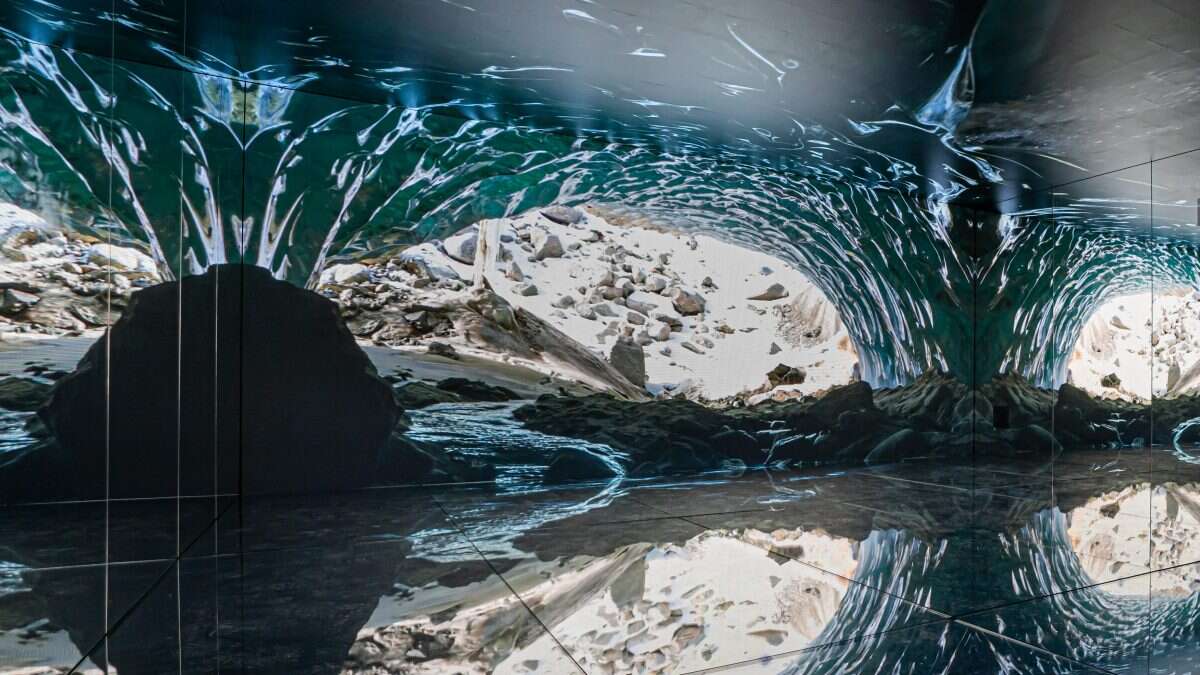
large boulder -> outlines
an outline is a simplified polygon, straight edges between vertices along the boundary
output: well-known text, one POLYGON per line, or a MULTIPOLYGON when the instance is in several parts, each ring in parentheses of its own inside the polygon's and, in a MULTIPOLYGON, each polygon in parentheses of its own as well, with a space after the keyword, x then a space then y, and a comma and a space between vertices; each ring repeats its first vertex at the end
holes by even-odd
POLYGON ((541 211, 542 215, 553 222, 564 225, 572 224, 578 224, 584 220, 585 214, 577 208, 559 205, 554 205, 546 208, 541 211))
POLYGON ((134 292, 119 321, 87 351, 74 372, 58 380, 39 415, 58 442, 53 457, 35 463, 44 469, 59 466, 60 474, 39 478, 59 496, 103 496, 106 477, 111 498, 241 491, 248 493, 285 493, 359 487, 374 481, 379 451, 403 417, 389 384, 382 380, 339 316, 336 304, 320 295, 273 278, 267 270, 255 266, 218 265, 201 274, 134 292))
POLYGON ((478 244, 478 235, 475 227, 469 227, 443 240, 442 246, 444 253, 449 257, 462 264, 473 265, 478 244))

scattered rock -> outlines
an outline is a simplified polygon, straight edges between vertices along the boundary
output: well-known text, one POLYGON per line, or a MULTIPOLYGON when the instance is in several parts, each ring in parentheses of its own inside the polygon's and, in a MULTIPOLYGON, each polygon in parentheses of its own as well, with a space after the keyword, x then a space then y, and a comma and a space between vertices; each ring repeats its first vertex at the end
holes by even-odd
POLYGON ((563 225, 572 225, 580 223, 585 219, 585 215, 580 209, 572 207, 559 205, 554 205, 541 210, 542 215, 553 222, 563 225))
POLYGON ((647 316, 653 311, 657 309, 657 305, 649 300, 650 296, 642 292, 634 292, 625 299, 625 306, 634 311, 647 316))
POLYGON ((563 309, 574 306, 576 302, 574 297, 569 295, 562 295, 551 303, 553 307, 563 309))
POLYGON ((1100 384, 1102 387, 1109 388, 1119 388, 1121 384, 1121 381, 1119 377, 1116 373, 1110 373, 1102 377, 1100 384))
POLYGON ((650 274, 642 284, 646 291, 654 293, 660 293, 669 286, 669 281, 665 276, 658 274, 650 274))
POLYGON ((645 325, 647 320, 644 314, 632 311, 629 311, 626 316, 626 320, 630 323, 636 325, 645 325))
POLYGON ((717 290, 718 288, 714 281, 710 276, 705 276, 701 283, 701 287, 706 289, 717 290))
POLYGON ((447 256, 460 263, 467 265, 473 265, 475 259, 478 242, 477 227, 471 226, 445 239, 442 243, 442 249, 447 256))
POLYGON ((680 331, 684 327, 680 317, 660 312, 654 314, 652 318, 667 324, 670 328, 671 331, 680 331))
POLYGON ((705 310, 705 301, 703 297, 697 293, 685 290, 686 289, 678 288, 672 292, 671 297, 672 303, 675 309, 681 314, 686 316, 700 314, 705 310))
POLYGON ((806 372, 801 368, 796 368, 783 364, 779 364, 767 373, 767 379, 770 386, 772 388, 784 385, 795 385, 804 383, 806 376, 806 372))
POLYGON ((409 272, 433 281, 461 281, 461 278, 456 271, 445 262, 445 256, 433 242, 426 242, 419 245, 405 249, 398 257, 401 267, 409 272))
POLYGON ((101 267, 109 267, 113 269, 129 272, 155 273, 156 268, 153 259, 148 255, 136 249, 97 243, 87 247, 87 261, 101 267))
POLYGON ((779 283, 773 283, 767 289, 756 295, 749 297, 748 300, 761 301, 771 301, 781 299, 786 297, 790 294, 785 287, 779 283))
POLYGON ((779 353, 783 350, 776 342, 772 342, 769 349, 769 355, 774 355, 779 353))
POLYGON ((525 278, 524 273, 515 261, 512 261, 508 267, 505 274, 506 278, 515 282, 522 282, 525 278))
POLYGON ((107 322, 96 312, 84 305, 78 303, 74 303, 68 308, 71 314, 82 321, 89 326, 100 326, 107 325, 107 322))
POLYGON ((522 283, 513 286, 512 291, 518 295, 526 297, 538 295, 538 289, 533 283, 522 283))
POLYGON ((40 300, 40 296, 32 293, 14 288, 5 288, 0 295, 0 313, 11 316, 19 314, 36 305, 40 300))
POLYGON ((657 322, 649 328, 648 331, 649 336, 655 340, 660 342, 669 340, 671 331, 670 325, 662 322, 657 322))
POLYGON ((368 281, 370 277, 370 270, 364 265, 356 263, 352 264, 346 264, 334 265, 326 269, 321 276, 322 283, 347 284, 353 284, 368 281))
POLYGON ((705 353, 703 349, 689 341, 685 341, 680 345, 685 349, 692 352, 699 354, 703 354, 705 353))
POLYGON ((557 235, 549 234, 539 230, 533 237, 533 244, 534 248, 533 255, 534 259, 539 260, 543 260, 549 258, 558 258, 563 256, 564 252, 563 244, 557 235))
POLYGON ((453 346, 447 343, 438 341, 430 341, 427 346, 428 353, 450 359, 459 360, 460 356, 453 346))

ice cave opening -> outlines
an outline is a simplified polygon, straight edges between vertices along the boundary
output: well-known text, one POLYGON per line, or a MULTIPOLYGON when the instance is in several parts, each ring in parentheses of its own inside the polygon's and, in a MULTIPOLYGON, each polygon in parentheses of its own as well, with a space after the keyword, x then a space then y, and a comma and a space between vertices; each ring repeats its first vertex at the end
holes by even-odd
MULTIPOLYGON (((369 278, 409 295, 414 306, 442 301, 471 283, 483 283, 515 308, 529 312, 600 358, 611 362, 626 379, 655 396, 679 396, 703 402, 781 400, 809 395, 858 379, 858 355, 838 309, 806 274, 782 258, 710 234, 673 229, 630 210, 588 204, 581 208, 550 207, 504 218, 480 221, 444 238, 419 245, 401 255, 411 269, 442 276, 430 285, 428 278, 379 265, 333 264, 322 273, 317 290, 342 301, 354 332, 376 344, 410 349, 447 334, 375 332, 387 322, 354 297, 367 292, 369 278), (480 246, 480 232, 493 242, 480 246)), ((524 358, 520 353, 486 344, 459 330, 453 347, 484 359, 513 362, 603 387, 607 384, 580 363, 524 358)))
POLYGON ((1184 284, 1114 296, 1100 304, 1085 323, 1071 353, 1067 368, 1068 382, 1097 397, 1147 403, 1154 399, 1173 398, 1195 392, 1200 385, 1200 292, 1184 284))

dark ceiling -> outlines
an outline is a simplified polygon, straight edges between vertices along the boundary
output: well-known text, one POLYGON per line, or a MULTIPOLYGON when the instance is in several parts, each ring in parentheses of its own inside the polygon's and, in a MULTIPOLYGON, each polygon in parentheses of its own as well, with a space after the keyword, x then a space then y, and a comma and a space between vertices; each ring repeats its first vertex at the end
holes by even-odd
POLYGON ((280 0, 190 1, 9 0, 0 7, 0 24, 32 41, 145 63, 186 67, 360 101, 424 105, 457 101, 462 112, 671 144, 686 138, 786 157, 819 130, 843 136, 867 150, 909 163, 936 183, 954 179, 966 188, 954 200, 1005 212, 1048 207, 1066 200, 1115 200, 1180 209, 1180 222, 1194 224, 1200 154, 1181 154, 1200 147, 1200 3, 1195 0, 999 0, 962 2, 919 0, 366 0, 288 2, 280 0), (1148 162, 1162 158, 1153 177, 1148 162))

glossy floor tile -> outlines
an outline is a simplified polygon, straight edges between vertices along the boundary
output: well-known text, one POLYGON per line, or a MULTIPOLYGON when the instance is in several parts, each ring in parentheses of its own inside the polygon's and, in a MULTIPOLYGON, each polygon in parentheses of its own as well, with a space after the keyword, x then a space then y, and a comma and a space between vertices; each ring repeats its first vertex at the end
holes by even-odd
POLYGON ((984 477, 971 486, 971 466, 898 464, 851 470, 749 471, 636 481, 626 480, 516 490, 499 484, 378 489, 311 496, 43 504, 5 507, 0 529, 0 672, 115 672, 556 673, 1136 672, 1188 673, 1200 662, 1200 521, 1192 470, 1161 459, 1152 474, 1089 467, 1070 479, 1045 483, 984 477))

